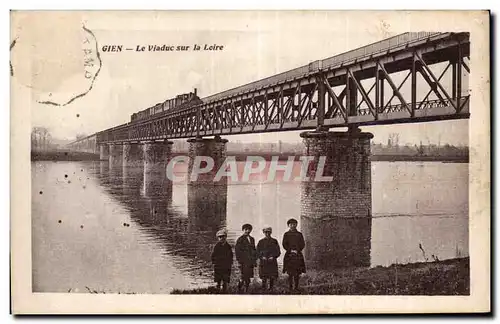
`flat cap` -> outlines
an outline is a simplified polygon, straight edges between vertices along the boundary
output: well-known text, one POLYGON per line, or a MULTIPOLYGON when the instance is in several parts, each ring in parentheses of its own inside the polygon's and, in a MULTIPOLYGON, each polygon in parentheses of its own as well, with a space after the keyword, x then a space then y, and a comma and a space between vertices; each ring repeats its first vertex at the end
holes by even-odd
POLYGON ((262 230, 264 233, 267 232, 272 232, 272 227, 270 226, 264 226, 262 230))
POLYGON ((218 231, 217 230, 216 237, 227 236, 227 232, 226 229, 222 229, 218 231))

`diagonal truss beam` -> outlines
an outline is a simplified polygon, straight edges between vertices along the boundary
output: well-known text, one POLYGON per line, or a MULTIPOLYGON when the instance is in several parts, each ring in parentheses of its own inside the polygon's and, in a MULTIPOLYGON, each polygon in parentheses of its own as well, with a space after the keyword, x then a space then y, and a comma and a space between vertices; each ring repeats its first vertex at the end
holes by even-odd
MULTIPOLYGON (((327 79, 323 77, 322 81, 325 85, 326 90, 329 95, 333 100, 337 110, 340 111, 346 123, 348 122, 347 110, 346 109, 341 103, 341 102, 337 96, 334 92, 327 79)), ((344 89, 343 94, 347 91, 344 89)), ((334 116, 336 112, 337 111, 335 111, 333 115, 334 116)))
MULTIPOLYGON (((420 103, 417 109, 420 109, 421 107, 426 101, 430 95, 433 91, 432 89, 430 90, 429 90, 424 98, 420 103)), ((448 64, 448 65, 441 73, 437 80, 440 81, 447 71, 451 64, 448 64)))
POLYGON ((302 114, 299 113, 298 124, 298 125, 302 125, 301 124, 304 119, 306 115, 306 113, 310 112, 310 111, 312 104, 312 98, 314 94, 314 93, 318 88, 318 83, 316 83, 315 82, 314 87, 304 98, 304 102, 302 106, 302 114), (307 104, 304 103, 307 101, 307 104))
MULTIPOLYGON (((381 112, 383 112, 390 106, 392 101, 396 95, 394 91, 392 95, 390 98, 382 108, 381 112)), ((397 88, 398 91, 400 91, 400 90, 405 83, 408 79, 411 74, 411 70, 405 77, 398 87, 397 88)))
POLYGON ((458 108, 447 92, 436 77, 431 70, 427 65, 420 54, 417 51, 415 54, 417 57, 419 61, 422 66, 431 77, 439 88, 443 93, 458 113, 458 108))
MULTIPOLYGON (((370 88, 367 93, 368 96, 374 88, 375 88, 376 84, 375 82, 370 88)), ((362 103, 365 102, 364 98, 362 98, 362 101, 361 99, 356 108, 357 109, 359 109, 362 103)))
POLYGON ((393 90, 394 93, 398 98, 403 106, 407 109, 410 114, 412 114, 412 112, 410 108, 404 99, 399 90, 395 85, 385 68, 380 62, 377 62, 378 65, 380 69, 384 75, 385 81, 386 79, 393 90))
POLYGON ((364 101, 366 102, 371 113, 375 118, 377 118, 377 114, 375 112, 375 108, 368 95, 362 86, 355 77, 351 70, 349 69, 348 68, 348 72, 354 82, 356 87, 360 92, 362 96, 364 101))

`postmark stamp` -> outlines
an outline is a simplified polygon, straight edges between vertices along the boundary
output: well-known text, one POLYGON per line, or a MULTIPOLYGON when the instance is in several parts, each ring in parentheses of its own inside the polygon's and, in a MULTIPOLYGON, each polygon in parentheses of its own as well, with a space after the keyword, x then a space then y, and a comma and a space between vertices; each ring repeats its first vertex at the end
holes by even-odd
POLYGON ((12 78, 23 85, 31 89, 32 97, 37 103, 54 106, 66 106, 89 93, 93 87, 102 65, 97 40, 93 32, 83 24, 77 27, 66 30, 51 28, 41 28, 41 30, 33 30, 33 28, 23 28, 12 42, 10 48, 11 52, 10 73, 12 78))

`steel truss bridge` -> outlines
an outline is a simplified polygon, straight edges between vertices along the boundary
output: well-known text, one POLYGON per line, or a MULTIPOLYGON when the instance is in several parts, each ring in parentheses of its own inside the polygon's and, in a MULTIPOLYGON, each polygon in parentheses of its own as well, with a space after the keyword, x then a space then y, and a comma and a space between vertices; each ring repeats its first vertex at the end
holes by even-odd
POLYGON ((406 33, 282 73, 201 99, 204 103, 179 110, 173 110, 152 119, 124 124, 97 133, 88 138, 72 143, 76 145, 93 137, 94 144, 186 138, 198 136, 226 135, 338 127, 420 122, 469 118, 469 98, 467 81, 469 72, 470 52, 469 33, 440 33, 422 32, 418 33, 406 33))

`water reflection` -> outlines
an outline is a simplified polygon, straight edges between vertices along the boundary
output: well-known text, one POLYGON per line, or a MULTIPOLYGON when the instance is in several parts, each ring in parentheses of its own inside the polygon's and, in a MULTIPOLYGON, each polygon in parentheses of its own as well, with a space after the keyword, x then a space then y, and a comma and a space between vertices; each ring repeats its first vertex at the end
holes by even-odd
POLYGON ((171 197, 172 189, 172 181, 166 177, 166 166, 162 163, 150 164, 152 163, 144 163, 143 170, 142 195, 147 198, 154 197, 162 197, 170 195, 171 197))
POLYGON ((191 232, 205 232, 210 233, 211 237, 215 237, 215 233, 221 228, 226 226, 227 202, 227 183, 221 183, 216 185, 204 184, 188 184, 188 212, 189 226, 188 230, 191 232))
POLYGON ((178 268, 192 273, 198 276, 211 277, 211 250, 215 241, 215 232, 226 224, 227 184, 209 185, 188 185, 188 215, 182 213, 172 205, 173 189, 172 182, 166 179, 165 174, 161 168, 120 166, 116 168, 112 165, 107 173, 105 165, 99 165, 99 180, 101 185, 129 211, 131 220, 145 236, 145 245, 151 240, 160 243, 163 248, 161 253, 167 257, 176 256, 173 261, 178 268))
POLYGON ((467 164, 376 162, 372 165, 372 192, 373 220, 339 219, 324 222, 319 212, 311 213, 310 217, 319 216, 314 220, 301 219, 301 184, 287 183, 230 184, 227 188, 227 219, 224 207, 224 189, 219 191, 219 197, 206 188, 188 190, 187 184, 173 184, 172 196, 167 192, 154 192, 148 196, 144 196, 144 172, 142 168, 110 168, 109 161, 93 162, 32 162, 32 240, 33 292, 67 292, 71 287, 86 291, 85 286, 109 292, 166 293, 173 288, 183 289, 205 286, 213 282, 209 257, 212 245, 217 241, 212 233, 219 226, 227 225, 229 242, 234 248, 234 242, 241 233, 241 224, 248 223, 254 225, 253 235, 258 241, 262 236, 261 228, 265 225, 273 226, 273 236, 281 243, 287 220, 292 217, 299 220, 299 229, 306 239, 306 261, 316 262, 316 266, 331 267, 356 264, 375 266, 424 261, 423 249, 430 260, 433 254, 441 260, 469 255, 468 186, 469 176, 467 164), (207 204, 203 197, 216 202, 220 199, 221 204, 207 204), (326 251, 320 248, 323 239, 328 243, 326 251))
POLYGON ((140 195, 140 191, 142 184, 143 170, 143 166, 128 166, 124 165, 122 171, 122 191, 125 196, 135 196, 140 195))
MULTIPOLYGON (((99 162, 98 163, 99 171, 99 175, 102 177, 107 177, 108 175, 109 169, 109 165, 110 165, 108 161, 101 161, 99 162)), ((96 165, 94 164, 98 162, 94 162, 93 166, 95 167, 96 165)))
POLYGON ((305 257, 309 267, 324 269, 338 268, 359 266, 360 267, 370 267, 370 262, 372 217, 347 218, 339 217, 332 217, 324 219, 315 219, 307 217, 301 217, 301 229, 303 234, 306 238, 305 257))
MULTIPOLYGON (((163 254, 179 256, 184 259, 177 261, 179 267, 188 271, 195 271, 198 276, 200 269, 207 277, 211 271, 210 256, 217 230, 227 225, 227 197, 228 187, 227 182, 209 183, 187 183, 187 215, 173 206, 173 186, 161 168, 122 166, 116 166, 101 162, 99 166, 99 178, 102 186, 128 210, 132 221, 137 224, 148 240, 159 242, 164 247, 163 254)), ((316 218, 300 217, 301 229, 306 239, 305 257, 309 267, 324 269, 357 266, 370 266, 371 233, 372 221, 370 217, 359 218, 321 217, 316 218)), ((229 242, 235 244, 231 236, 229 242)))
POLYGON ((116 190, 122 186, 123 176, 123 168, 121 164, 114 163, 110 161, 109 164, 109 182, 112 188, 116 190))
POLYGON ((230 245, 240 234, 241 224, 250 223, 254 225, 256 238, 260 237, 260 229, 266 223, 276 228, 275 237, 280 241, 286 229, 286 219, 293 217, 299 219, 299 229, 303 232, 306 242, 306 259, 310 267, 325 268, 351 266, 388 265, 399 260, 407 262, 422 260, 421 243, 429 254, 439 255, 440 260, 468 254, 467 236, 467 165, 449 165, 426 163, 424 173, 414 164, 381 163, 374 165, 373 212, 376 218, 328 218, 319 216, 314 220, 300 217, 300 186, 290 185, 224 185, 217 189, 213 186, 177 185, 172 188, 142 169, 120 169, 110 168, 107 162, 97 162, 96 167, 101 186, 124 206, 129 211, 133 222, 145 236, 144 245, 152 241, 161 242, 163 254, 179 257, 179 266, 183 269, 201 269, 205 274, 210 272, 209 256, 211 247, 216 242, 214 234, 217 229, 228 225, 230 245), (442 198, 442 192, 446 192, 450 200, 442 198), (403 214, 402 217, 384 217, 403 214), (149 176, 152 181, 142 182, 149 176), (419 217, 428 213, 430 217, 419 217), (122 175, 118 180, 114 175, 122 175), (229 203, 226 195, 229 191, 229 203), (391 180, 395 176, 397 181, 391 180))

